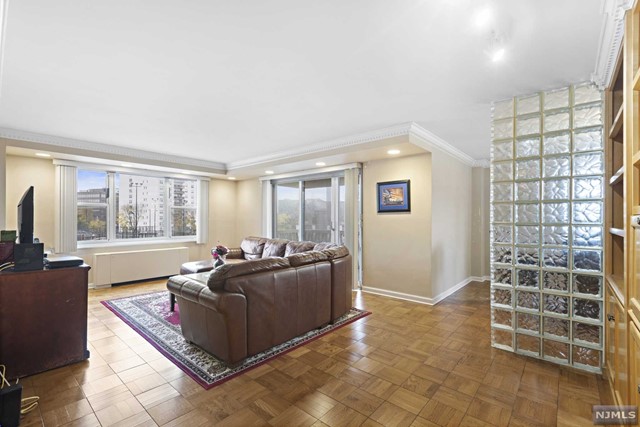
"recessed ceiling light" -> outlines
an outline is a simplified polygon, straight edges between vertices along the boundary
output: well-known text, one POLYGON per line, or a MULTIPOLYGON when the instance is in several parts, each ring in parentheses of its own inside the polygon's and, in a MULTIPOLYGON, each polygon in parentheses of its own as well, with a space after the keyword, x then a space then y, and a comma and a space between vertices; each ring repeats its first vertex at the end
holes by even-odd
POLYGON ((324 162, 316 162, 316 164, 315 162, 316 166, 326 166, 326 163, 324 162))
POLYGON ((267 170, 266 169, 265 174, 270 175, 274 174, 274 171, 272 170, 267 170))
POLYGON ((236 180, 236 178, 231 176, 227 177, 228 180, 236 180))
POLYGON ((491 10, 489 8, 486 8, 479 10, 476 14, 474 18, 474 23, 476 27, 481 29, 486 27, 490 21, 492 16, 491 10))
POLYGON ((132 165, 128 163, 121 163, 121 166, 124 167, 131 167, 132 165))
POLYGON ((400 154, 400 150, 396 149, 391 149, 387 151, 387 154, 391 155, 395 155, 400 154))
POLYGON ((495 50, 492 55, 492 61, 494 62, 498 62, 502 60, 504 56, 505 52, 505 49, 503 48, 499 48, 495 50))
POLYGON ((46 153, 35 153, 36 156, 41 157, 51 157, 51 155, 46 153))

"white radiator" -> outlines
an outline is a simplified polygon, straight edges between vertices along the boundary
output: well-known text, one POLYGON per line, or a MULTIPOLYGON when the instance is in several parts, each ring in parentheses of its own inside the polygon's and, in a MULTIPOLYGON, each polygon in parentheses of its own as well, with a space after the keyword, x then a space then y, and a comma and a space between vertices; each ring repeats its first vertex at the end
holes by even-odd
POLYGON ((122 252, 100 253, 94 254, 93 275, 93 286, 102 287, 120 283, 168 276, 179 274, 180 266, 188 260, 189 251, 187 247, 171 248, 122 252))

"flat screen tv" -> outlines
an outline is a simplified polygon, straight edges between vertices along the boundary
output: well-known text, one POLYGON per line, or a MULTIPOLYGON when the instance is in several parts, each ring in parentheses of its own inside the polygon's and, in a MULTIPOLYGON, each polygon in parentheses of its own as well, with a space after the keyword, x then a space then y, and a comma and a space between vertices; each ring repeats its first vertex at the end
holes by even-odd
POLYGON ((33 243, 34 223, 34 188, 32 185, 24 194, 19 203, 17 209, 18 228, 19 238, 19 243, 33 243))

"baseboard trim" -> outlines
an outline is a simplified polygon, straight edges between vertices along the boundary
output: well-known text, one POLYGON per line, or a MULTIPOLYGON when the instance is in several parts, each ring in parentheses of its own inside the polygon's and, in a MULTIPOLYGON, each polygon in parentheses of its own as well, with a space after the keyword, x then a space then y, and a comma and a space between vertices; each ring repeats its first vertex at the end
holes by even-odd
POLYGON ((101 289, 110 288, 112 284, 108 284, 96 285, 93 283, 89 283, 88 285, 88 289, 101 289))
POLYGON ((362 291, 369 293, 388 297, 398 299, 429 305, 434 305, 461 289, 471 282, 482 282, 490 279, 487 277, 481 277, 471 276, 433 298, 426 297, 410 294, 383 289, 365 286, 362 287, 362 291))

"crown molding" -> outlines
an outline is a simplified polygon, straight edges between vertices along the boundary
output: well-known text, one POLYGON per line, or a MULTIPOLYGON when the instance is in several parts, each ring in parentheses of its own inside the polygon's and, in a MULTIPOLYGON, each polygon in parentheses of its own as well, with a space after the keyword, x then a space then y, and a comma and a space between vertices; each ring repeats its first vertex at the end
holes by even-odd
POLYGON ((227 163, 228 172, 237 169, 256 166, 267 163, 286 161, 290 161, 297 157, 324 152, 330 150, 343 149, 386 139, 396 137, 408 135, 411 128, 412 123, 405 123, 376 130, 326 141, 314 144, 307 145, 303 148, 290 149, 263 156, 259 156, 244 160, 227 163))
POLYGON ((410 138, 410 142, 428 151, 432 151, 435 149, 442 151, 469 166, 474 166, 475 159, 453 146, 441 138, 429 131, 428 131, 415 123, 411 123, 409 134, 414 138, 410 138))
POLYGON ((624 19, 626 11, 632 8, 637 0, 602 0, 601 12, 603 15, 603 21, 601 26, 600 37, 595 69, 591 77, 601 90, 610 86, 613 72, 618 56, 621 52, 622 42, 624 35, 624 19))
POLYGON ((80 140, 7 128, 0 127, 0 138, 29 142, 54 147, 53 150, 62 148, 69 149, 80 152, 92 152, 94 156, 99 154, 131 159, 147 161, 173 165, 183 168, 187 166, 203 169, 210 172, 226 174, 226 168, 224 163, 218 162, 212 162, 203 160, 148 151, 101 143, 80 140))

